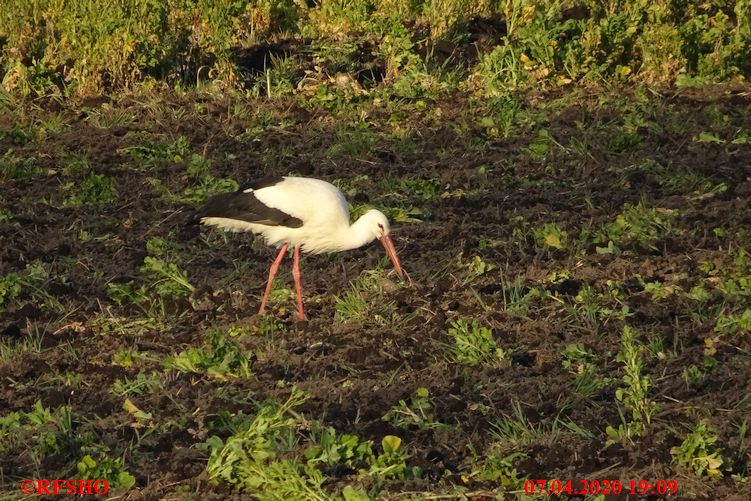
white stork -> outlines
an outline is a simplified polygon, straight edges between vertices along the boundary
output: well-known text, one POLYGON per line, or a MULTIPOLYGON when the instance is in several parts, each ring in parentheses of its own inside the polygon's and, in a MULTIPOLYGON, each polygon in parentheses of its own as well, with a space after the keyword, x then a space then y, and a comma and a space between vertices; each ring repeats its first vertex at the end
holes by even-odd
POLYGON ((275 275, 289 246, 294 247, 293 264, 293 274, 297 296, 299 319, 304 320, 304 316, 299 266, 299 251, 314 254, 343 251, 358 248, 371 242, 377 238, 383 245, 399 277, 404 275, 391 238, 389 220, 378 210, 370 210, 351 225, 348 204, 342 192, 330 183, 318 179, 299 177, 265 177, 240 186, 237 191, 217 195, 208 200, 198 214, 201 223, 237 232, 246 231, 262 235, 267 243, 280 249, 270 268, 267 285, 261 302, 259 313, 263 315, 275 275))

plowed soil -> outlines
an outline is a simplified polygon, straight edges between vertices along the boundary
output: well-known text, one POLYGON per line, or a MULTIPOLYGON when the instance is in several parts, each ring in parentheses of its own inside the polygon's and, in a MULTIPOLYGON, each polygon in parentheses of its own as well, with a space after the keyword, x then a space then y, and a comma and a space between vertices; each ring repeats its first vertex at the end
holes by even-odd
MULTIPOLYGON (((747 270, 738 251, 748 249, 751 194, 751 143, 735 140, 751 130, 751 100, 746 90, 723 87, 670 95, 603 96, 598 94, 528 96, 522 105, 536 118, 508 137, 495 133, 466 111, 470 105, 460 94, 416 107, 400 120, 386 105, 371 107, 361 126, 377 138, 367 149, 351 152, 337 147, 338 115, 290 104, 192 96, 102 98, 75 109, 49 102, 2 114, 2 130, 56 115, 67 125, 64 130, 24 139, 8 132, 0 137, 0 148, 42 169, 30 179, 4 178, 0 205, 11 217, 0 220, 0 278, 39 260, 49 274, 41 287, 47 300, 25 287, 0 316, 0 342, 12 347, 41 334, 41 348, 0 364, 0 414, 29 409, 39 399, 45 407, 70 405, 80 431, 91 434, 111 458, 121 457, 137 482, 124 499, 243 499, 232 487, 207 481, 205 450, 194 446, 213 433, 209 422, 222 411, 254 413, 254 401, 286 398, 293 384, 311 396, 298 412, 379 446, 384 435, 399 435, 410 456, 407 463, 424 469, 422 479, 386 484, 381 499, 405 498, 408 492, 446 494, 459 485, 479 499, 491 499, 502 486, 470 476, 475 455, 520 453, 512 463, 521 479, 676 479, 681 490, 669 499, 749 499, 749 438, 738 428, 751 420, 751 333, 743 327, 719 333, 716 318, 720 311, 741 315, 749 298, 733 303, 710 285, 747 270), (287 173, 352 182, 351 202, 379 206, 395 201, 420 211, 415 221, 393 223, 394 241, 410 280, 383 279, 383 300, 394 301, 396 324, 351 322, 336 316, 337 300, 362 273, 387 262, 377 244, 339 255, 304 257, 302 271, 308 321, 296 322, 293 298, 272 301, 271 312, 284 328, 270 336, 246 334, 237 341, 254 356, 251 378, 226 380, 162 369, 164 359, 190 347, 203 346, 206 329, 259 326, 257 308, 274 251, 248 235, 225 235, 194 223, 195 204, 173 197, 195 184, 182 159, 168 159, 149 169, 138 166, 128 148, 150 142, 170 143, 180 137, 211 162, 211 175, 243 182, 264 175, 287 173), (190 299, 168 300, 159 324, 134 325, 145 314, 137 305, 116 303, 107 292, 108 284, 139 280, 149 239, 158 235, 175 244, 169 254, 196 287, 190 299), (605 427, 631 420, 631 412, 615 395, 625 384, 619 354, 624 325, 631 326, 644 346, 642 374, 649 377, 648 398, 658 406, 642 434, 606 446, 605 427), (627 206, 641 203, 671 221, 646 245, 622 243, 620 253, 605 253, 581 232, 613 223, 627 206), (476 319, 509 354, 503 362, 470 367, 446 356, 450 323, 461 317, 476 319), (116 380, 161 370, 165 390, 130 398, 158 422, 181 422, 167 432, 146 436, 110 389, 116 380), (671 453, 702 419, 718 438, 713 447, 725 459, 717 479, 678 464, 671 453), (91 170, 112 177, 118 190, 114 203, 74 205, 64 203, 81 176, 62 169, 71 154, 87 158, 91 170), (421 387, 429 389, 434 421, 448 425, 437 429, 399 428, 381 417, 421 387), (576 388, 577 365, 566 365, 563 350, 577 343, 593 354, 590 363, 607 384, 583 397, 576 388), (512 444, 499 439, 493 424, 513 416, 517 404, 533 434, 512 444), (541 244, 533 230, 554 222, 569 236, 561 249, 541 244), (428 179, 438 191, 423 198, 388 180, 428 179), (582 291, 605 297, 615 284, 620 292, 599 305, 609 310, 586 315, 582 291), (686 295, 696 284, 710 284, 705 317, 686 295), (120 109, 133 116, 128 122, 97 128, 92 115, 114 116, 120 109), (620 103, 637 102, 646 122, 629 123, 620 103), (129 348, 141 354, 130 367, 113 363, 113 355, 129 348), (470 272, 474 257, 495 267, 483 273, 470 272), (644 285, 651 282, 674 288, 660 296, 644 285), (271 117, 271 124, 253 133, 260 114, 271 117), (411 147, 393 140, 400 126, 411 147)), ((9 494, 23 478, 70 478, 77 458, 64 453, 38 457, 21 447, 1 453, 0 476, 9 494)), ((328 472, 333 492, 352 472, 328 472)), ((288 267, 276 279, 291 289, 288 267)), ((657 494, 629 498, 660 499, 657 494)))

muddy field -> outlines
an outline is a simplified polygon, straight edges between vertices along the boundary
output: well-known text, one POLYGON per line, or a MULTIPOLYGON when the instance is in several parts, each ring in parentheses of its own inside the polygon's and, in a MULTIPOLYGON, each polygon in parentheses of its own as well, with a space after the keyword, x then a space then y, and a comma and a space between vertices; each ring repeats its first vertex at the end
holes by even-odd
POLYGON ((299 441, 279 456, 298 459, 325 427, 369 441, 377 454, 386 435, 400 437, 408 473, 379 479, 340 464, 320 465, 324 491, 333 497, 352 484, 377 499, 523 499, 524 479, 678 481, 675 495, 621 493, 605 499, 748 499, 751 494, 751 442, 746 433, 751 414, 751 258, 748 254, 751 210, 751 99, 746 88, 723 87, 668 95, 628 91, 575 91, 529 96, 504 108, 469 102, 460 94, 438 101, 398 103, 370 99, 348 114, 326 107, 199 95, 102 98, 74 107, 49 100, 8 109, 0 115, 0 271, 1 415, 31 412, 36 401, 52 412, 69 405, 68 424, 3 423, 0 453, 2 495, 23 498, 18 485, 25 478, 74 478, 83 456, 114 459, 135 481, 130 490, 112 488, 118 499, 246 499, 230 483, 209 481, 207 439, 233 435, 233 418, 255 415, 262 402, 284 402, 296 387, 309 397, 297 408, 299 441), (303 258, 302 275, 308 321, 297 322, 288 260, 279 275, 268 316, 256 315, 273 251, 248 235, 227 234, 196 225, 193 214, 206 194, 265 175, 292 173, 339 182, 356 211, 369 204, 389 212, 397 251, 411 280, 398 281, 378 243, 352 252, 303 258), (248 365, 243 375, 179 368, 169 359, 191 348, 208 349, 207 332, 224 332, 248 365), (494 346, 480 363, 462 363, 454 339, 460 319, 490 329, 494 346), (187 276, 189 293, 165 292, 143 264, 150 258, 174 265, 187 276), (354 292, 362 301, 346 308, 354 292))

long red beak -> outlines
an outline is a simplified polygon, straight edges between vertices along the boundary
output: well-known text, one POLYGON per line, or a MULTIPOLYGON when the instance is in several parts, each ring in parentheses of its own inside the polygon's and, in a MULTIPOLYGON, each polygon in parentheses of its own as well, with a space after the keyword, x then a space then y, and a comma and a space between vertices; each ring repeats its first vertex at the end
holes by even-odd
POLYGON ((403 271, 396 253, 394 245, 390 236, 389 235, 385 235, 379 238, 396 271, 400 278, 404 279, 404 273, 403 271))

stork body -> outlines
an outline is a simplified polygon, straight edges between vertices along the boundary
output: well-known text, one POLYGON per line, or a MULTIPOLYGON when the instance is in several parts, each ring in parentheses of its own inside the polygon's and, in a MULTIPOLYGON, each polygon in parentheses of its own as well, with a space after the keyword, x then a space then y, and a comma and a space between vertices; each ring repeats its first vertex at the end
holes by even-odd
POLYGON ((343 251, 358 248, 379 238, 400 277, 403 273, 391 239, 388 220, 380 211, 372 210, 367 212, 354 223, 350 224, 348 204, 342 192, 330 183, 318 179, 298 177, 265 177, 241 186, 237 191, 218 195, 210 199, 197 215, 202 223, 237 232, 248 231, 263 236, 267 244, 281 248, 270 269, 267 285, 261 304, 260 313, 264 311, 274 277, 285 254, 290 246, 294 248, 293 263, 293 274, 297 295, 299 319, 304 319, 299 263, 300 251, 313 254, 343 251))

